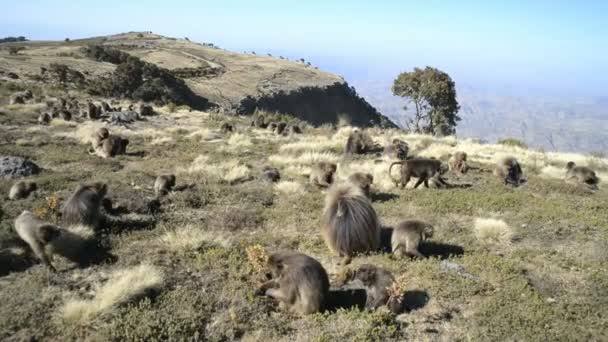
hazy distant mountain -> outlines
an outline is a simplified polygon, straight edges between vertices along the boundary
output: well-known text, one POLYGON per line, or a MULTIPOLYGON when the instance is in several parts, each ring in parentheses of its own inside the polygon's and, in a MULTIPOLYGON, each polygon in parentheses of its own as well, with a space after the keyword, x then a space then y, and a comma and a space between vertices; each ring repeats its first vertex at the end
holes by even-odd
MULTIPOLYGON (((457 135, 465 137, 477 137, 492 142, 505 137, 513 137, 523 140, 530 146, 539 147, 548 150, 595 152, 604 152, 608 150, 608 97, 588 97, 544 94, 537 91, 508 88, 500 89, 483 89, 479 87, 461 85, 457 87, 458 99, 461 106, 460 115, 462 119, 457 128, 457 135)), ((405 122, 404 118, 410 115, 403 108, 405 100, 392 96, 390 89, 391 81, 352 81, 358 92, 363 96, 382 113, 401 125, 405 122)))

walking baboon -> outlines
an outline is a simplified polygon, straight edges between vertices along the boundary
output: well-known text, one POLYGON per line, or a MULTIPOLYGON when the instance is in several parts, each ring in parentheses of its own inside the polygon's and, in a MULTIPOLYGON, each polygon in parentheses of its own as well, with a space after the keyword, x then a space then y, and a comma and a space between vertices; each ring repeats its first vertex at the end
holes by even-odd
POLYGON ((267 266, 270 270, 272 274, 272 279, 264 283, 256 290, 256 294, 269 296, 279 301, 279 306, 301 315, 305 315, 315 313, 323 310, 328 296, 330 284, 328 276, 326 271, 318 261, 304 254, 295 252, 279 252, 270 255, 268 259, 267 266))
POLYGON ((262 179, 264 180, 272 182, 277 182, 281 179, 280 173, 278 169, 273 167, 266 166, 263 168, 262 179))
POLYGON ((391 143, 386 146, 384 150, 384 154, 389 157, 401 160, 406 160, 408 155, 409 150, 409 146, 406 142, 399 139, 395 138, 391 143))
POLYGON ((441 176, 445 171, 445 169, 440 161, 435 159, 419 158, 412 159, 395 162, 392 163, 389 168, 389 175, 393 180, 397 187, 401 182, 401 188, 405 187, 412 177, 419 178, 415 184, 414 189, 424 182, 425 187, 429 188, 428 181, 432 178, 436 179, 439 184, 448 186, 441 176), (400 179, 398 180, 394 179, 391 174, 391 170, 394 165, 401 165, 400 172, 400 179))
POLYGON ((419 252, 418 248, 421 242, 433 236, 434 228, 431 224, 422 221, 414 220, 408 220, 400 223, 393 231, 391 238, 391 245, 393 254, 397 257, 401 257, 405 255, 420 257, 424 256, 419 252))
POLYGON ((62 222, 66 225, 78 225, 80 224, 93 227, 98 227, 101 216, 100 209, 103 199, 107 192, 107 186, 105 183, 97 182, 79 185, 77 189, 63 206, 61 210, 62 218, 62 222))
POLYGON ((163 175, 159 175, 156 179, 154 185, 154 191, 157 196, 163 196, 168 194, 176 184, 176 179, 175 175, 171 174, 167 174, 163 175))
POLYGON ((370 192, 371 186, 373 183, 373 175, 366 173, 361 172, 357 172, 352 174, 348 177, 348 181, 362 189, 365 195, 369 198, 370 196, 370 192))
POLYGON ((311 172, 309 178, 310 184, 319 188, 327 188, 333 183, 334 179, 334 175, 337 169, 337 165, 335 163, 327 162, 318 162, 311 167, 311 172))
POLYGON ((376 145, 368 134, 362 131, 357 129, 350 133, 349 137, 348 137, 345 149, 345 154, 348 155, 357 154, 361 154, 366 153, 371 151, 377 147, 376 145))
POLYGON ((340 285, 355 281, 360 281, 365 288, 367 293, 366 306, 367 309, 376 309, 387 304, 389 297, 388 288, 392 285, 395 280, 391 272, 383 268, 368 264, 364 264, 355 270, 347 270, 342 280, 340 285))
POLYGON ((333 185, 326 196, 324 209, 321 218, 321 229, 323 238, 330 251, 343 258, 342 263, 347 265, 355 254, 376 251, 380 244, 380 228, 377 215, 370 202, 359 187, 349 183, 333 185))
POLYGON ((37 190, 37 184, 34 182, 18 181, 10 188, 9 195, 9 200, 23 199, 28 197, 32 192, 37 190))
POLYGON ((220 128, 221 133, 226 133, 233 132, 235 131, 233 125, 229 123, 223 123, 220 128))
POLYGON ((46 113, 41 113, 38 117, 38 123, 41 125, 48 125, 51 121, 52 119, 51 114, 44 112, 46 113))
POLYGON ((574 180, 581 184, 585 184, 591 187, 596 189, 599 182, 599 179, 596 174, 593 170, 587 167, 583 166, 578 166, 573 162, 571 161, 567 163, 566 180, 574 180))
POLYGON ((498 161, 494 171, 494 175, 504 182, 505 185, 509 184, 515 187, 520 185, 523 181, 523 172, 521 167, 518 161, 513 157, 505 157, 498 161))
POLYGON ((15 229, 19 237, 28 244, 36 256, 41 260, 43 264, 47 266, 54 272, 57 271, 50 261, 45 249, 46 246, 61 235, 61 230, 56 226, 45 222, 36 217, 34 214, 26 210, 21 213, 14 222, 15 229))
POLYGON ((467 153, 463 151, 457 151, 452 155, 448 161, 448 163, 450 171, 455 172, 453 173, 463 174, 467 172, 469 168, 467 164, 467 153))
POLYGON ((285 130, 285 129, 287 126, 288 125, 284 122, 279 122, 276 127, 274 131, 277 135, 282 135, 285 130))

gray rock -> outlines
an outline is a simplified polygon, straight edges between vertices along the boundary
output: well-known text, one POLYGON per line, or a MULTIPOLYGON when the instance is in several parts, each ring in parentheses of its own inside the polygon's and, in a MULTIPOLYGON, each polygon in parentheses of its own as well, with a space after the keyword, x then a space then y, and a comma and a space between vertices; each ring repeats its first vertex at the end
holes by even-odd
POLYGON ((465 278, 467 278, 475 280, 479 280, 480 279, 476 276, 468 272, 463 266, 453 262, 447 260, 443 260, 440 264, 440 268, 443 272, 455 274, 465 278))
POLYGON ((141 119, 140 115, 134 111, 124 111, 120 112, 111 112, 105 113, 104 117, 104 121, 107 121, 113 124, 123 124, 132 123, 141 119))
POLYGON ((0 156, 0 178, 9 179, 34 175, 40 173, 40 167, 31 161, 21 157, 9 156, 0 156))

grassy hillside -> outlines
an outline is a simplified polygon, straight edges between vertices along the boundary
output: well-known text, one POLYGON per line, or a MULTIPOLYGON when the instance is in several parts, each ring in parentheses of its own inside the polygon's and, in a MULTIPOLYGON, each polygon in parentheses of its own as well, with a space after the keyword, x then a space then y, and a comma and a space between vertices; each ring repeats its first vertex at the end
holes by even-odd
MULTIPOLYGON (((567 160, 594 167, 603 179, 608 179, 608 160, 574 154, 545 153, 502 145, 483 145, 472 141, 404 134, 396 130, 368 130, 375 140, 382 144, 396 137, 406 140, 417 155, 446 159, 451 152, 465 150, 473 164, 489 169, 500 156, 514 155, 523 163, 528 182, 520 188, 505 187, 486 172, 473 171, 464 176, 447 175, 452 184, 471 184, 471 188, 436 189, 395 189, 386 171, 391 161, 371 154, 346 161, 341 155, 350 129, 305 128, 302 136, 278 137, 270 132, 249 127, 248 118, 228 118, 237 126, 237 133, 219 134, 219 128, 227 117, 182 108, 170 113, 167 108, 156 108, 161 114, 125 127, 107 126, 113 134, 129 137, 128 155, 106 160, 87 154, 89 135, 103 123, 53 121, 49 128, 35 125, 39 104, 0 106, 0 155, 28 156, 45 170, 33 178, 41 189, 27 200, 10 201, 0 196, 0 256, 5 273, 0 278, 0 340, 171 340, 322 341, 345 340, 604 340, 608 333, 604 311, 608 304, 608 193, 603 186, 595 194, 560 179, 567 160), (306 176, 312 163, 321 160, 336 161, 340 180, 359 170, 374 173, 373 204, 384 226, 392 226, 405 219, 418 218, 435 224, 435 236, 421 249, 429 258, 396 260, 384 252, 355 258, 351 267, 367 263, 384 266, 401 278, 409 311, 396 316, 386 310, 368 311, 345 309, 300 318, 280 311, 269 299, 253 296, 257 279, 245 253, 248 247, 259 245, 269 252, 282 249, 302 251, 318 259, 334 279, 342 270, 321 239, 318 226, 325 193, 309 187, 306 176), (55 205, 46 198, 65 200, 80 182, 107 181, 111 198, 116 202, 151 197, 155 175, 176 172, 178 184, 195 183, 195 188, 173 193, 162 201, 162 213, 154 215, 127 213, 108 215, 96 241, 112 256, 81 269, 60 256, 53 260, 60 273, 54 274, 32 260, 26 249, 14 239, 13 220, 24 210, 44 209, 51 219, 55 205), (256 179, 234 185, 232 181, 249 175, 257 177, 265 164, 280 168, 283 181, 273 186, 256 179)), ((7 194, 13 181, 0 179, 0 193, 7 194)))

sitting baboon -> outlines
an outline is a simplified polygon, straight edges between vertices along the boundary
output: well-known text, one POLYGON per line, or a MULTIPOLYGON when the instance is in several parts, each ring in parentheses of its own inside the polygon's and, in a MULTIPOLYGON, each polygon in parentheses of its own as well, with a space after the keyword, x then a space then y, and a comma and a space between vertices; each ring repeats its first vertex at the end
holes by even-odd
POLYGON ((103 158, 109 158, 113 157, 117 155, 126 154, 126 148, 129 142, 129 139, 124 139, 118 136, 113 135, 109 135, 106 139, 102 140, 101 144, 94 150, 94 154, 95 153, 103 158))
POLYGON ((263 168, 262 179, 271 182, 277 182, 281 179, 280 173, 278 169, 273 167, 266 166, 263 168))
POLYGON ((166 195, 172 190, 176 183, 176 179, 175 175, 171 174, 167 174, 165 175, 161 175, 156 178, 154 185, 154 191, 155 193, 158 197, 166 195))
POLYGON ((50 259, 47 255, 45 247, 61 235, 61 229, 54 225, 45 222, 36 217, 34 214, 26 210, 21 213, 14 222, 15 229, 18 235, 23 241, 27 243, 37 257, 41 260, 43 264, 47 266, 54 272, 56 272, 56 270, 50 261, 50 259))
POLYGON ((220 128, 220 131, 225 134, 227 133, 234 132, 235 130, 232 124, 228 123, 223 123, 220 128))
POLYGON ((112 109, 108 103, 104 101, 102 101, 101 104, 101 108, 102 112, 106 113, 108 112, 112 112, 112 109))
POLYGON ((108 138, 109 136, 109 131, 108 129, 104 127, 99 127, 93 134, 91 138, 91 141, 93 150, 95 150, 101 146, 104 140, 108 138))
POLYGON ((330 285, 327 273, 321 264, 313 258, 304 254, 295 252, 278 252, 270 255, 267 262, 267 266, 271 272, 272 279, 262 284, 256 291, 256 295, 265 295, 273 298, 279 301, 279 306, 283 308, 301 315, 306 315, 322 311, 325 307, 330 285))
POLYGON ((52 119, 51 114, 44 112, 45 113, 40 113, 40 115, 38 117, 38 123, 41 125, 49 125, 52 119))
POLYGON ((376 309, 387 304, 389 297, 388 288, 392 285, 395 280, 391 272, 383 268, 368 264, 363 264, 357 270, 348 269, 339 281, 340 286, 344 285, 350 282, 359 281, 365 288, 367 293, 366 306, 365 304, 366 309, 376 309))
POLYGON ((353 184, 357 186, 362 189, 364 193, 369 199, 370 195, 370 192, 371 186, 373 183, 373 175, 366 173, 361 172, 357 172, 350 175, 347 180, 353 184))
POLYGON ((384 150, 384 154, 389 157, 401 160, 406 160, 408 155, 409 150, 409 146, 406 142, 399 139, 395 138, 391 143, 386 146, 384 150))
POLYGON ((337 169, 337 165, 335 163, 327 162, 318 162, 311 167, 311 172, 309 178, 310 184, 319 188, 327 188, 333 183, 334 179, 334 175, 337 169))
POLYGON ((37 190, 37 184, 34 182, 18 181, 10 188, 9 195, 10 200, 22 199, 26 198, 33 192, 37 190))
POLYGON ((85 113, 85 117, 92 120, 95 120, 99 118, 100 110, 95 104, 90 101, 88 101, 87 104, 87 109, 85 113))
POLYGON ((61 214, 62 222, 66 225, 83 225, 90 226, 95 228, 99 226, 101 216, 100 209, 103 200, 107 192, 107 186, 105 183, 95 182, 96 183, 84 184, 79 185, 77 189, 67 201, 61 209, 61 214))
POLYGON ((389 175, 393 180, 397 187, 401 182, 401 188, 405 187, 412 177, 419 178, 415 184, 414 189, 424 182, 425 188, 429 187, 428 183, 429 179, 434 178, 440 184, 447 186, 447 184, 441 176, 446 170, 440 161, 435 159, 419 158, 412 159, 395 162, 392 163, 389 168, 389 175), (396 180, 392 177, 391 172, 393 165, 401 164, 400 173, 400 179, 396 180))
POLYGON ((269 124, 268 122, 267 128, 268 130, 273 132, 275 131, 277 127, 277 123, 275 122, 270 122, 269 124))
POLYGON ((355 254, 376 251, 380 244, 380 227, 377 215, 370 202, 359 187, 349 183, 333 185, 326 196, 325 204, 321 219, 321 229, 323 238, 330 251, 343 258, 342 263, 347 265, 355 254))
POLYGON ((22 93, 17 93, 10 96, 9 104, 13 105, 18 104, 25 104, 25 99, 22 93))
POLYGON ((286 131, 287 135, 302 134, 302 132, 301 128, 297 125, 290 125, 286 131))
POLYGON ((579 183, 588 185, 592 188, 596 189, 599 182, 599 179, 596 174, 593 170, 587 167, 583 166, 578 166, 573 162, 571 161, 567 163, 566 180, 574 180, 579 183))
POLYGON ((143 104, 145 103, 140 103, 139 108, 139 114, 142 116, 151 116, 155 114, 153 107, 149 105, 143 104))
POLYGON ((462 151, 457 151, 452 155, 448 161, 448 164, 450 171, 455 172, 453 173, 463 174, 467 172, 469 168, 467 164, 467 153, 462 151))
POLYGON ((523 172, 521 167, 518 161, 513 157, 505 157, 498 161, 494 171, 494 175, 504 182, 505 185, 509 184, 515 187, 519 185, 524 182, 523 177, 523 172))
POLYGON ((285 130, 285 129, 287 126, 288 125, 284 122, 279 122, 276 127, 274 131, 277 135, 282 135, 285 130))
POLYGON ((368 134, 360 130, 357 129, 351 132, 347 140, 345 151, 345 155, 359 154, 363 154, 371 151, 377 148, 377 146, 368 134))
POLYGON ((252 122, 252 126, 259 128, 267 128, 268 124, 265 122, 265 118, 263 115, 259 114, 260 115, 256 115, 255 119, 252 122))
POLYGON ((420 243, 433 236, 434 228, 431 224, 422 221, 414 220, 408 220, 400 223, 393 231, 391 237, 391 241, 392 253, 397 257, 401 257, 405 255, 411 256, 422 257, 424 256, 418 250, 420 243))
POLYGON ((70 121, 72 119, 72 115, 70 111, 66 109, 60 109, 57 113, 57 117, 66 121, 70 121))

